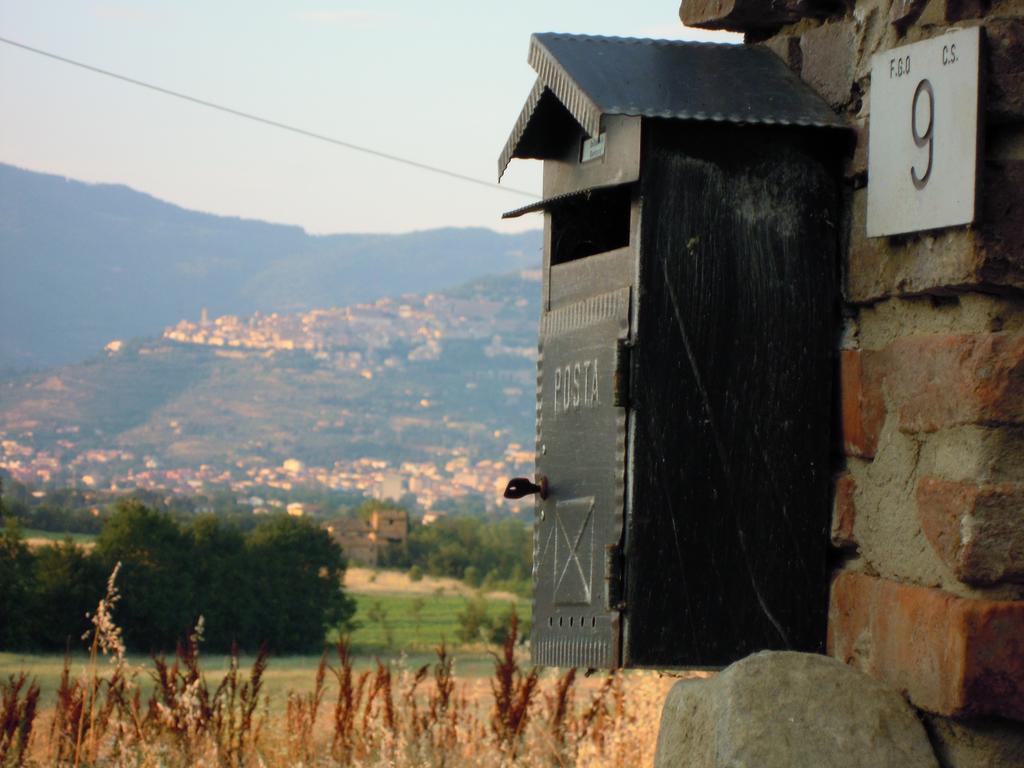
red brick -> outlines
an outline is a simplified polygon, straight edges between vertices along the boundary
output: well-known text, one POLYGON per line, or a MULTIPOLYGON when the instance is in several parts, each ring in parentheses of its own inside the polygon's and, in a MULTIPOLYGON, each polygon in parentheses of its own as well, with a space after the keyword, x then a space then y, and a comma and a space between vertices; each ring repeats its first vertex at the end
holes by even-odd
POLYGON ((950 481, 933 477, 924 477, 917 483, 917 512, 923 531, 937 553, 951 567, 958 578, 967 583, 983 585, 1004 581, 1024 581, 1024 483, 984 484, 950 481))
POLYGON ((965 424, 1024 424, 1024 334, 991 333, 987 334, 933 335, 905 337, 897 340, 884 350, 885 389, 897 413, 900 430, 910 433, 931 432, 944 427, 965 424))
POLYGON ((970 424, 989 425, 1024 424, 1024 333, 994 333, 909 336, 898 339, 881 351, 842 350, 840 360, 840 378, 843 443, 846 454, 863 458, 874 458, 888 407, 895 410, 900 430, 909 433, 932 432, 945 427, 970 424))
POLYGON ((946 716, 992 715, 1024 721, 1024 601, 1000 601, 960 598, 936 589, 901 584, 846 570, 833 581, 829 619, 828 644, 830 654, 905 693, 917 707, 946 716))
POLYGON ((880 376, 883 369, 876 353, 858 350, 842 350, 840 358, 840 379, 843 443, 845 452, 849 455, 865 458, 873 458, 877 449, 878 438, 885 420, 886 412, 880 376))
POLYGON ((854 531, 856 514, 855 501, 856 484, 854 478, 848 471, 838 476, 835 483, 831 537, 833 545, 840 548, 852 548, 857 546, 854 531))

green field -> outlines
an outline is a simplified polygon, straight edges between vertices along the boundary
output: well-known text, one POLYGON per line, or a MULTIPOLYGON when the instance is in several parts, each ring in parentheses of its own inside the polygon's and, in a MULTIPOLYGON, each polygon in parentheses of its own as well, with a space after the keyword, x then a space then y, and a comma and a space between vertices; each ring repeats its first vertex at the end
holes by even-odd
MULTIPOLYGON (((433 650, 444 641, 453 654, 459 679, 470 680, 490 676, 493 670, 493 660, 486 646, 480 643, 461 649, 457 642, 458 614, 464 610, 467 598, 446 594, 375 593, 353 595, 357 602, 356 622, 359 626, 350 636, 357 670, 370 669, 378 658, 387 663, 398 663, 412 670, 437 660, 433 650), (384 622, 391 634, 391 646, 379 619, 374 619, 376 605, 385 617, 384 622), (414 607, 417 600, 423 601, 418 621, 414 607)), ((319 657, 314 655, 272 657, 265 675, 264 693, 269 696, 271 709, 285 708, 288 691, 307 691, 312 688, 319 657)), ((63 665, 63 654, 34 654, 0 653, 0 680, 19 672, 25 672, 40 684, 44 706, 51 704, 58 687, 63 665)), ((229 658, 222 654, 202 655, 201 660, 209 685, 215 687, 228 667, 229 658)), ((152 661, 147 655, 131 654, 127 661, 139 671, 137 679, 144 696, 148 696, 152 688, 152 661)), ((89 662, 87 654, 83 651, 71 657, 71 674, 77 677, 86 674, 89 662)), ((508 611, 510 601, 493 600, 488 603, 488 616, 500 616, 508 611)), ((529 618, 530 601, 518 600, 516 608, 521 617, 529 618)), ((101 676, 109 669, 109 662, 101 658, 98 664, 101 676)), ((248 670, 253 660, 250 655, 241 659, 242 670, 248 670)), ((328 632, 327 641, 336 643, 338 632, 328 632)), ((337 657, 332 651, 328 658, 329 664, 336 665, 337 657)))
MULTIPOLYGON (((269 698, 270 709, 276 711, 286 708, 288 692, 303 692, 312 690, 319 656, 272 657, 264 677, 263 694, 269 698)), ((0 679, 5 680, 11 675, 25 672, 40 685, 42 706, 49 706, 53 704, 63 668, 63 656, 59 654, 24 654, 0 652, 0 679)), ((457 651, 453 654, 455 661, 455 669, 460 680, 472 680, 490 676, 494 665, 493 658, 484 651, 462 652, 457 651)), ((128 662, 139 671, 136 680, 144 697, 148 697, 153 689, 152 660, 146 656, 133 654, 128 657, 128 662)), ((228 657, 224 655, 201 656, 201 664, 209 686, 215 689, 228 667, 228 657)), ((381 654, 381 662, 400 665, 411 670, 436 661, 436 656, 430 653, 414 653, 409 655, 381 654)), ((78 678, 88 674, 89 657, 83 652, 72 657, 71 675, 78 678)), ((354 658, 354 668, 358 671, 374 668, 376 656, 364 655, 354 658)), ((110 663, 102 657, 98 663, 98 675, 109 675, 110 663)), ((250 655, 241 658, 241 669, 247 674, 254 660, 250 655)), ((328 698, 336 689, 332 676, 328 675, 328 698)), ((333 667, 337 666, 337 655, 329 654, 328 663, 333 667)))
MULTIPOLYGON (((429 651, 444 641, 449 648, 457 644, 458 614, 464 610, 466 598, 450 595, 422 594, 353 594, 358 606, 355 618, 358 628, 350 635, 354 650, 359 653, 374 652, 382 650, 403 651, 429 651), (375 603, 386 617, 383 623, 374 617, 375 603), (418 620, 415 610, 416 600, 422 602, 418 620), (392 640, 389 644, 385 625, 390 632, 392 640)), ((511 603, 503 601, 489 601, 487 615, 497 617, 507 613, 511 603)), ((521 619, 528 620, 530 613, 530 601, 520 600, 516 603, 516 610, 521 619)), ((328 641, 335 641, 337 634, 329 632, 328 641)))

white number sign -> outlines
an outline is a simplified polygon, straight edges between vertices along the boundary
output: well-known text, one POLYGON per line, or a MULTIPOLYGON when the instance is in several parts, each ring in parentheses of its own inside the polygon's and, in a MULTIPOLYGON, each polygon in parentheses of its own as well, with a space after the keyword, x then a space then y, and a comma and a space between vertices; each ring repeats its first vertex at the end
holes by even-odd
POLYGON ((872 59, 869 140, 867 234, 874 237, 967 224, 976 218, 976 179, 978 158, 979 78, 979 28, 955 30, 939 37, 876 54, 872 59))

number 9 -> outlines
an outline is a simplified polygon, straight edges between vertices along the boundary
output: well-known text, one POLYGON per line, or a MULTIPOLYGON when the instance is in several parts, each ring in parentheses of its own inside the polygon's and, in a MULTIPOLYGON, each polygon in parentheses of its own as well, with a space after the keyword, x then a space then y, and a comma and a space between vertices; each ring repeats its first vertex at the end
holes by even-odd
POLYGON ((932 171, 934 142, 935 102, 934 92, 929 80, 923 79, 918 84, 913 97, 911 108, 911 128, 914 141, 917 147, 928 146, 928 160, 924 174, 919 177, 913 165, 910 170, 912 181, 917 190, 923 189, 929 180, 932 171), (922 92, 926 92, 929 99, 929 112, 927 128, 923 134, 918 133, 917 116, 918 101, 922 92))

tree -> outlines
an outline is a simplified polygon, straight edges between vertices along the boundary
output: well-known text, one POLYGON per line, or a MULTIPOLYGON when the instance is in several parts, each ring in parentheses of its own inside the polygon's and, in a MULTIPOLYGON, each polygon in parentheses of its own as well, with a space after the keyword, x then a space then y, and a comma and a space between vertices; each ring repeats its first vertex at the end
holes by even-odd
POLYGON ((514 603, 509 608, 490 620, 487 633, 489 641, 496 645, 503 645, 510 634, 514 619, 517 624, 517 642, 522 643, 529 638, 531 630, 531 623, 527 620, 520 619, 514 603))
POLYGON ((480 577, 480 573, 478 568, 474 566, 467 566, 463 573, 463 581, 472 588, 479 588, 482 582, 480 577))
POLYGON ((24 513, 28 508, 28 502, 31 498, 29 490, 26 485, 15 480, 9 476, 5 477, 2 468, 0 468, 0 519, 5 515, 13 516, 22 519, 24 513))
POLYGON ((107 577, 118 561, 123 565, 118 582, 121 598, 115 616, 130 649, 152 652, 169 651, 188 635, 200 615, 205 617, 207 649, 227 650, 234 641, 254 651, 264 639, 278 652, 321 649, 327 628, 348 627, 356 606, 341 588, 345 562, 337 542, 312 522, 283 516, 265 521, 246 537, 238 528, 209 515, 201 515, 184 528, 167 511, 157 511, 136 499, 120 500, 106 521, 91 554, 69 541, 32 552, 24 543, 18 521, 9 517, 0 535, 0 648, 60 648, 88 627, 84 614, 95 607, 107 577))
POLYGON ((260 640, 254 633, 258 607, 253 586, 254 579, 258 578, 259 563, 254 562, 247 551, 244 536, 236 526, 223 523, 213 514, 199 516, 189 528, 194 556, 193 574, 195 587, 191 610, 195 620, 202 614, 205 621, 205 645, 210 651, 229 651, 234 641, 256 651, 260 640))
POLYGON ((532 558, 532 530, 520 520, 492 522, 474 518, 448 518, 439 519, 428 526, 413 524, 410 528, 408 547, 409 564, 419 566, 432 575, 461 578, 474 587, 481 585, 483 574, 487 575, 490 587, 529 593, 529 581, 524 575, 530 573, 532 558))
POLYGON ((379 625, 385 639, 385 646, 389 648, 393 648, 393 632, 392 627, 388 619, 388 613, 387 609, 383 608, 379 601, 374 601, 367 611, 367 617, 370 621, 379 625))
POLYGON ((456 632, 459 640, 464 643, 478 642, 484 639, 490 627, 487 612, 487 603, 481 593, 478 592, 464 602, 463 610, 457 615, 458 628, 456 632))
POLYGON ((409 612, 414 624, 414 636, 418 646, 420 637, 420 631, 422 623, 422 614, 427 602, 423 597, 418 596, 411 601, 409 608, 409 612))
POLYGON ((77 647, 79 639, 90 626, 86 613, 95 610, 97 602, 103 594, 106 576, 96 558, 89 557, 87 553, 68 538, 61 543, 40 548, 34 557, 35 606, 33 621, 33 647, 55 650, 77 647))
POLYGON ((253 636, 261 638, 276 652, 314 651, 322 647, 326 629, 347 625, 355 611, 355 603, 342 589, 345 562, 338 544, 326 531, 307 520, 281 515, 266 520, 251 533, 247 541, 247 550, 253 566, 252 577, 257 608, 254 618, 253 636))
POLYGON ((118 607, 117 622, 123 627, 126 644, 135 649, 149 652, 173 649, 179 639, 186 637, 195 619, 193 608, 193 576, 197 563, 191 539, 168 514, 156 512, 134 499, 119 501, 97 540, 94 554, 100 566, 107 575, 118 561, 123 565, 118 582, 122 597, 118 607))
POLYGON ((34 606, 33 556, 24 542, 18 520, 12 517, 3 517, 4 527, 0 537, 0 648, 26 648, 31 640, 34 606))

